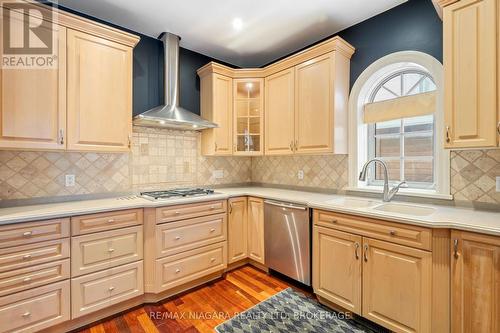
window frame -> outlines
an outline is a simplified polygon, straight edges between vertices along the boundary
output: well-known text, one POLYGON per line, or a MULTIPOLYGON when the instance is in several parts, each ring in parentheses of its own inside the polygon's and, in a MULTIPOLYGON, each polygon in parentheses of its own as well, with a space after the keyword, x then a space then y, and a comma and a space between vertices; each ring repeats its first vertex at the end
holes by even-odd
POLYGON ((415 188, 400 189, 399 195, 452 200, 453 198, 450 194, 450 152, 444 148, 444 118, 443 101, 444 97, 443 74, 443 65, 433 57, 420 51, 404 51, 393 53, 378 59, 365 69, 357 79, 352 88, 349 100, 349 153, 348 158, 349 174, 347 192, 362 192, 379 193, 383 192, 383 186, 372 185, 359 181, 358 175, 368 158, 368 125, 363 123, 363 109, 375 87, 391 74, 407 68, 424 71, 432 78, 436 86, 436 112, 434 116, 434 143, 435 151, 434 172, 435 189, 415 188))

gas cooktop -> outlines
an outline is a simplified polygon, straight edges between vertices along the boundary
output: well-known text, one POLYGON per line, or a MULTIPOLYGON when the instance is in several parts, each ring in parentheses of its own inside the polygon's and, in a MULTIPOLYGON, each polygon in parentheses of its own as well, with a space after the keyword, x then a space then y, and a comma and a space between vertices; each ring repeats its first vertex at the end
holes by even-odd
POLYGON ((210 189, 198 188, 180 188, 176 189, 157 191, 141 192, 140 195, 145 198, 154 201, 158 200, 162 200, 176 198, 188 197, 209 195, 214 194, 214 190, 210 189))

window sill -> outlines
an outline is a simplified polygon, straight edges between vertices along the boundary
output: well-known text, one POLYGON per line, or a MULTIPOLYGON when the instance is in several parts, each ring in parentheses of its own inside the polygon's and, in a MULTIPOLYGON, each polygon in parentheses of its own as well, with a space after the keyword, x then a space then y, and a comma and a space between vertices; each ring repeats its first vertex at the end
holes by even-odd
MULTIPOLYGON (((435 199, 448 200, 453 200, 453 196, 449 194, 445 194, 439 193, 433 190, 427 190, 405 189, 400 189, 397 194, 398 195, 403 196, 414 197, 435 199)), ((344 189, 352 192, 376 193, 383 194, 383 188, 374 186, 361 186, 359 187, 348 187, 344 189)))

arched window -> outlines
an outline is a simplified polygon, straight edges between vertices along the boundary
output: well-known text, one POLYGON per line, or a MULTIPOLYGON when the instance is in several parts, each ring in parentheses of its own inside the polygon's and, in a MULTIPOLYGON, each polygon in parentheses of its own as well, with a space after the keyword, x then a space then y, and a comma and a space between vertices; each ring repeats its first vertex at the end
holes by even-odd
MULTIPOLYGON (((444 150, 440 133, 443 121, 442 102, 442 65, 430 56, 419 52, 409 51, 395 53, 377 61, 366 69, 355 83, 350 96, 350 170, 359 170, 366 161, 372 158, 379 158, 385 161, 389 169, 389 181, 395 184, 405 180, 409 187, 401 191, 404 194, 449 198, 449 159, 449 153, 444 150)), ((383 184, 383 171, 379 164, 372 164, 366 182, 362 182, 357 179, 357 172, 351 172, 349 183, 351 190, 380 191, 383 184)))

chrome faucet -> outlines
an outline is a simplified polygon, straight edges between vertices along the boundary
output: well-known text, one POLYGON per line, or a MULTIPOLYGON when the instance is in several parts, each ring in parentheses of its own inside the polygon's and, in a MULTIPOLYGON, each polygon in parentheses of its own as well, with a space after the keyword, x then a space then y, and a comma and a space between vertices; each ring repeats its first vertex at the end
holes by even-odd
POLYGON ((388 168, 386 163, 382 160, 378 158, 373 158, 365 163, 360 173, 359 178, 360 181, 366 181, 366 177, 367 171, 369 164, 378 162, 383 167, 384 175, 383 202, 387 202, 391 201, 400 188, 404 188, 407 187, 407 183, 404 181, 400 183, 391 189, 389 190, 388 172, 388 168))

